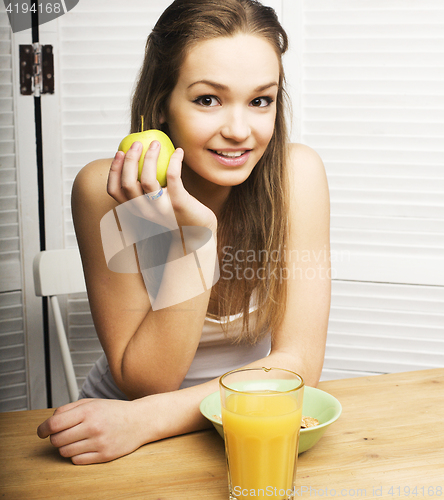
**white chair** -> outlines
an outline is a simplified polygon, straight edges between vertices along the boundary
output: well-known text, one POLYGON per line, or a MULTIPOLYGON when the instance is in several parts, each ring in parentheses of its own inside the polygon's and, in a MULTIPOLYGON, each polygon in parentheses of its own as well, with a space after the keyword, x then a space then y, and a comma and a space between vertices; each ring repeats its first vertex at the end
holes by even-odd
POLYGON ((77 400, 79 392, 66 333, 61 314, 57 296, 64 294, 77 293, 86 291, 82 265, 80 255, 78 249, 62 249, 60 250, 53 250, 41 251, 35 256, 33 264, 33 269, 35 292, 37 296, 44 296, 49 297, 52 311, 54 316, 57 334, 60 346, 69 395, 71 401, 77 400))

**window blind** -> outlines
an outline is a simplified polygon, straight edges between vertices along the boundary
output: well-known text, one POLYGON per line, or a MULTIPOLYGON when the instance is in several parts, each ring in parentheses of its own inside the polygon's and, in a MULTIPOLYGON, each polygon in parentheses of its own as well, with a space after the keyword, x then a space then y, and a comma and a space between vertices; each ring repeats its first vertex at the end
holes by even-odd
POLYGON ((444 366, 444 318, 443 314, 444 256, 444 50, 444 5, 438 0, 331 1, 323 0, 305 0, 302 4, 303 45, 301 49, 301 141, 317 150, 325 162, 331 193, 331 231, 334 286, 326 357, 323 379, 366 372, 377 373, 444 366))
POLYGON ((4 5, 0 5, 0 12, 0 115, 0 277, 0 292, 21 288, 20 256, 18 210, 16 165, 15 160, 14 108, 13 103, 11 39, 11 30, 4 5))
POLYGON ((333 379, 365 374, 386 373, 425 369, 444 366, 444 287, 424 286, 412 286, 382 283, 333 281, 332 305, 323 375, 323 379, 333 379))
POLYGON ((4 6, 1 2, 0 7, 0 195, 0 411, 9 411, 26 409, 28 404, 28 395, 24 338, 23 308, 21 275, 17 181, 15 154, 14 111, 12 77, 12 57, 11 30, 4 6))
POLYGON ((321 155, 326 165, 331 192, 332 218, 332 246, 334 251, 348 250, 351 257, 338 268, 339 278, 371 280, 375 268, 369 269, 364 265, 375 256, 386 263, 384 272, 377 273, 377 281, 442 285, 444 281, 444 120, 444 38, 442 28, 444 21, 444 6, 440 0, 421 2, 415 0, 397 1, 338 1, 312 0, 304 2, 304 36, 302 110, 302 141, 314 147, 321 155))

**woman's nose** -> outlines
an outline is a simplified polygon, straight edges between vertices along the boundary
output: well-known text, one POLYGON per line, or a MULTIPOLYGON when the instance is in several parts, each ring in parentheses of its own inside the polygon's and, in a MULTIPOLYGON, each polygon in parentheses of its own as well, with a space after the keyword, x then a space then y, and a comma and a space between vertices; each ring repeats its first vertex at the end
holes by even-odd
POLYGON ((239 142, 245 141, 251 133, 251 129, 249 124, 248 119, 244 110, 237 109, 233 109, 225 114, 225 122, 221 130, 221 134, 222 134, 224 138, 239 142))

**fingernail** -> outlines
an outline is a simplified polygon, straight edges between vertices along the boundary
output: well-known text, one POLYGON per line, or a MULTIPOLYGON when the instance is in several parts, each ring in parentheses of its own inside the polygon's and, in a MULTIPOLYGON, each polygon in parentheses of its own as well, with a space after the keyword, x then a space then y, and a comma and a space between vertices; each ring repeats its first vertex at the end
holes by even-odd
POLYGON ((141 143, 137 141, 132 144, 130 149, 136 150, 140 148, 141 143))
POLYGON ((153 143, 152 141, 149 147, 149 149, 153 150, 158 148, 160 145, 161 144, 157 141, 153 141, 153 143))

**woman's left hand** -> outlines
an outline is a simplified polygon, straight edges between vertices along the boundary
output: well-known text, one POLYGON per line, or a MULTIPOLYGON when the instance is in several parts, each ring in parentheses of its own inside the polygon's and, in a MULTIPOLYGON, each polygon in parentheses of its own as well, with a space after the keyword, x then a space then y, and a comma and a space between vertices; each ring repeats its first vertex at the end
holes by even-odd
POLYGON ((146 428, 140 415, 137 401, 129 401, 94 399, 83 399, 57 408, 53 415, 39 426, 37 432, 38 436, 43 439, 49 436, 52 444, 59 449, 60 454, 64 457, 69 457, 74 464, 89 464, 109 461, 132 452, 145 443, 146 428))

